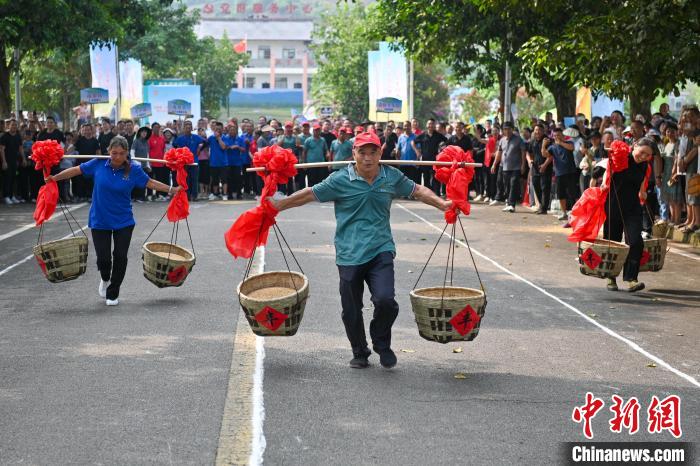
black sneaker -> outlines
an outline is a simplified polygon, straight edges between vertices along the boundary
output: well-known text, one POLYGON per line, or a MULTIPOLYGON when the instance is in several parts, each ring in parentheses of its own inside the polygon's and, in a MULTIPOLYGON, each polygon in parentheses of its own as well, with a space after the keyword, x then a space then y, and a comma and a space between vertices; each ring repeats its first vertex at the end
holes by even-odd
POLYGON ((397 364, 397 359, 395 353, 389 348, 384 349, 380 350, 373 346, 374 351, 379 354, 380 359, 380 363, 383 367, 388 369, 393 367, 397 364))
POLYGON ((350 367, 355 368, 367 368, 369 365, 368 358, 371 354, 371 351, 367 348, 365 348, 365 351, 359 354, 354 354, 353 358, 350 362, 350 367))

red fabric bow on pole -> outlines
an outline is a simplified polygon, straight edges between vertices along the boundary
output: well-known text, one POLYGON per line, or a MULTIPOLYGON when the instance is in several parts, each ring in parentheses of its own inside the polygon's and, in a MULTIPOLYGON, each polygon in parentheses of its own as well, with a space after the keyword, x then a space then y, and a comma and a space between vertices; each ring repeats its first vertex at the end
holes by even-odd
POLYGON ((187 218, 189 214, 189 204, 187 190, 188 188, 186 166, 194 162, 194 157, 189 148, 172 148, 164 155, 164 159, 166 166, 176 173, 176 180, 181 189, 170 201, 167 211, 167 217, 170 222, 175 222, 187 218))
POLYGON ((572 209, 570 223, 573 232, 567 237, 570 242, 594 241, 606 219, 605 206, 610 187, 610 178, 612 174, 626 170, 628 167, 630 147, 624 141, 613 141, 609 152, 608 167, 604 175, 601 186, 586 189, 572 209))
POLYGON ((471 151, 464 152, 459 146, 447 146, 437 157, 437 161, 442 162, 453 162, 452 166, 433 166, 436 179, 446 185, 447 198, 453 202, 452 207, 444 215, 447 223, 452 224, 456 222, 459 212, 470 215, 470 205, 468 201, 468 195, 469 185, 473 178, 475 171, 474 167, 459 167, 458 162, 474 162, 471 151))
POLYGON ((253 167, 265 167, 265 171, 257 172, 264 180, 264 185, 260 198, 260 205, 241 214, 224 236, 227 248, 234 257, 250 258, 257 246, 266 244, 270 227, 275 224, 275 218, 278 212, 267 198, 275 193, 279 184, 286 184, 290 178, 296 175, 297 171, 294 165, 298 162, 292 151, 276 145, 266 147, 254 154, 253 161, 253 167))
MULTIPOLYGON (((52 168, 59 163, 64 154, 63 148, 57 141, 53 140, 37 141, 32 147, 32 159, 35 163, 35 170, 43 170, 44 179, 49 176, 52 168)), ((51 180, 41 187, 38 193, 34 217, 37 226, 50 219, 55 211, 58 200, 58 187, 55 181, 51 180)))

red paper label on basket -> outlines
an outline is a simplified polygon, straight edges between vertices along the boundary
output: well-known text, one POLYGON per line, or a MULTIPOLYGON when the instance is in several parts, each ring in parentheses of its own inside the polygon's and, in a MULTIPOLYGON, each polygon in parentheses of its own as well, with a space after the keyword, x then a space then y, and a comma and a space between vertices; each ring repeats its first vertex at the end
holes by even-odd
POLYGON ((583 262, 591 269, 595 269, 599 266, 602 261, 602 259, 592 248, 588 248, 582 253, 580 257, 583 262))
POLYGON ((449 322, 460 335, 464 336, 471 332, 480 321, 480 317, 470 305, 468 305, 452 318, 449 322))
POLYGON ((648 250, 643 250, 640 261, 640 265, 642 266, 648 263, 651 257, 650 252, 649 254, 648 250))
POLYGON ((36 257, 36 259, 41 269, 45 276, 47 274, 47 270, 45 262, 39 257, 36 257))
POLYGON ((284 323, 289 316, 278 311, 268 306, 266 306, 255 315, 255 320, 270 330, 275 331, 284 323))
POLYGON ((187 276, 188 272, 186 267, 187 266, 183 265, 176 268, 169 272, 167 276, 168 280, 172 283, 177 283, 183 280, 187 276))

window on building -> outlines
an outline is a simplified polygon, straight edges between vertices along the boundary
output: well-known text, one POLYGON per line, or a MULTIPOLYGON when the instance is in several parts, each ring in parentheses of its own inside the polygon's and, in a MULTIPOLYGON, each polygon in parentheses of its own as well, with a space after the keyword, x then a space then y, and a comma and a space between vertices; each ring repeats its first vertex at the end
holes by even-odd
POLYGON ((268 59, 271 57, 270 48, 269 46, 259 46, 258 49, 258 59, 268 59))
POLYGON ((275 88, 282 89, 284 89, 288 88, 288 81, 286 77, 277 77, 279 78, 275 78, 275 88))
POLYGON ((234 82, 232 86, 232 88, 237 89, 238 87, 238 82, 234 82))
POLYGON ((247 88, 254 88, 255 86, 255 77, 246 77, 245 86, 247 88))
POLYGON ((284 48, 282 51, 282 58, 285 59, 294 59, 295 57, 296 52, 294 48, 284 48))
POLYGON ((296 82, 293 84, 293 88, 296 89, 302 89, 302 83, 298 82, 296 82))
POLYGON ((262 88, 265 89, 269 89, 270 87, 270 83, 268 82, 263 82, 262 84, 262 88))

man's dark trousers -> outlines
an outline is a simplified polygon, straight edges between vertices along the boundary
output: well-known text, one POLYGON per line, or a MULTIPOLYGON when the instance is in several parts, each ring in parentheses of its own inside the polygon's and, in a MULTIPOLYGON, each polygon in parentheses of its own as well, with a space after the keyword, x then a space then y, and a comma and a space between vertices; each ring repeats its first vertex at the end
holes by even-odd
POLYGON ((368 345, 365 332, 362 309, 364 305, 362 301, 365 281, 369 288, 374 308, 373 318, 370 324, 370 336, 376 349, 381 350, 390 348, 391 342, 391 328, 398 314, 399 308, 395 299, 393 253, 389 251, 379 254, 365 264, 348 266, 338 265, 340 281, 340 290, 342 309, 342 317, 347 336, 350 342, 355 355, 362 354, 368 345))
POLYGON ((510 206, 515 207, 520 199, 520 190, 521 170, 508 170, 510 171, 502 170, 503 176, 504 184, 507 190, 507 204, 510 206))

